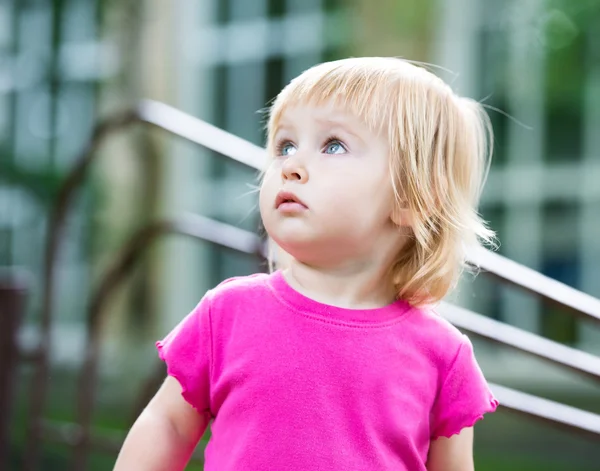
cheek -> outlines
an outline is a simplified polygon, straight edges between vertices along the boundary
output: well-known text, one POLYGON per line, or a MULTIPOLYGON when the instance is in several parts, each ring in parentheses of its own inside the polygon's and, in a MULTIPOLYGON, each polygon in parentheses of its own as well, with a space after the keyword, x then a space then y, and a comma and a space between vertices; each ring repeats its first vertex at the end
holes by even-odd
POLYGON ((351 198, 363 201, 367 203, 374 204, 378 206, 385 202, 390 203, 393 199, 393 190, 390 179, 388 175, 369 175, 369 171, 365 170, 361 175, 357 175, 353 178, 344 183, 346 190, 351 198))
POLYGON ((394 206, 394 196, 393 189, 390 182, 386 179, 380 179, 370 182, 356 194, 355 198, 357 198, 356 205, 361 208, 361 211, 371 219, 374 223, 390 219, 394 206))
POLYGON ((266 205, 268 199, 269 189, 267 185, 266 187, 266 182, 263 181, 260 188, 259 195, 259 209, 261 214, 264 218, 265 213, 266 205))
POLYGON ((265 173, 260 186, 259 195, 259 208, 262 214, 265 209, 273 202, 277 188, 278 183, 276 178, 276 173, 275 169, 271 168, 265 173))

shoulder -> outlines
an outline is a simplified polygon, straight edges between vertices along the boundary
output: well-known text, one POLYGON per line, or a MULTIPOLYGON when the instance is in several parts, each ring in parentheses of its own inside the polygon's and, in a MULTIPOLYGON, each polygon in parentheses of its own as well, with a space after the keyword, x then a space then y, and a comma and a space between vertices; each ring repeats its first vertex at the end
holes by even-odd
POLYGON ((208 292, 212 300, 216 300, 233 297, 254 295, 266 288, 266 282, 270 275, 265 273, 257 273, 245 276, 239 276, 226 279, 221 282, 215 287, 208 292))
POLYGON ((434 307, 424 307, 422 308, 414 308, 415 312, 410 317, 411 336, 429 358, 440 367, 449 367, 463 347, 471 348, 470 341, 466 335, 439 314, 434 307))
POLYGON ((279 303, 273 295, 269 285, 271 275, 263 273, 231 278, 223 281, 204 296, 208 300, 209 320, 215 358, 224 358, 225 352, 242 345, 240 352, 255 342, 257 333, 270 331, 273 327, 279 303))
POLYGON ((267 281, 271 275, 264 273, 257 273, 251 275, 234 277, 226 279, 210 290, 206 293, 205 297, 209 303, 212 312, 217 313, 221 311, 232 312, 236 311, 239 306, 247 310, 258 303, 264 303, 268 295, 269 290, 267 281))

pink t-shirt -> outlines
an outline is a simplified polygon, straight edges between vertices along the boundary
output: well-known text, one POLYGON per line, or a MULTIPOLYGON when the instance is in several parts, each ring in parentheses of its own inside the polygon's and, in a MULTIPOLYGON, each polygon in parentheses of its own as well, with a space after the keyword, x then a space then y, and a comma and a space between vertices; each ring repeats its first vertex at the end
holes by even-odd
POLYGON ((491 393, 473 354, 468 338, 435 313, 412 307, 401 300, 380 309, 352 310, 322 304, 304 296, 290 287, 281 272, 270 274, 260 274, 227 280, 206 294, 195 309, 161 342, 157 342, 160 358, 166 362, 169 374, 182 384, 184 398, 200 412, 213 418, 212 435, 205 451, 205 471, 288 470, 370 470, 425 471, 430 439, 442 436, 448 437, 473 424, 487 412, 494 411, 498 403, 491 393))

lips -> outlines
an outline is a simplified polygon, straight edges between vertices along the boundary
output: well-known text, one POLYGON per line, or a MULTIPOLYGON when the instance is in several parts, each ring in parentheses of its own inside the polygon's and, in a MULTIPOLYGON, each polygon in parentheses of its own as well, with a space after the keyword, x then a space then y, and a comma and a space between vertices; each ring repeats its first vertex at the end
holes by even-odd
POLYGON ((280 191, 277 195, 275 203, 275 208, 277 209, 284 204, 297 204, 307 208, 306 204, 301 200, 294 194, 288 191, 280 191))

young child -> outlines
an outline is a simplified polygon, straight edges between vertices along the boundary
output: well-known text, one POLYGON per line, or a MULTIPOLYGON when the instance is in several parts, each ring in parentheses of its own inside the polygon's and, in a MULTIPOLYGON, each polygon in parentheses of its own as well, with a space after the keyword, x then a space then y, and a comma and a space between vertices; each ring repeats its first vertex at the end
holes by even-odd
POLYGON ((431 309, 457 282, 467 246, 492 240, 476 209, 489 161, 491 132, 487 117, 478 103, 458 96, 434 74, 397 58, 355 58, 316 65, 292 81, 278 96, 271 108, 268 126, 268 152, 271 158, 260 189, 260 212, 269 238, 280 250, 278 271, 227 280, 207 293, 191 313, 157 347, 169 370, 167 379, 130 431, 116 465, 116 470, 182 470, 210 421, 212 434, 205 451, 205 471, 261 470, 472 471, 473 423, 498 406, 478 366, 468 339, 431 309))

